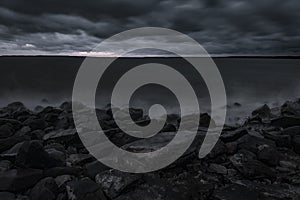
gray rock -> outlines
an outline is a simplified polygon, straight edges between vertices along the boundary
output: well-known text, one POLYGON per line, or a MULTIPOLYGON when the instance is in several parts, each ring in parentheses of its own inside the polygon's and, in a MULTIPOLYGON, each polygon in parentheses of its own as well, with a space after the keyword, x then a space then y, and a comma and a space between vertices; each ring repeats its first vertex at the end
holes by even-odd
POLYGON ((262 145, 257 148, 259 149, 257 155, 258 160, 259 160, 270 166, 277 166, 279 162, 280 158, 280 153, 273 147, 271 147, 267 145, 262 145))
POLYGON ((299 154, 300 154, 300 135, 296 135, 298 136, 294 136, 292 140, 293 148, 294 146, 294 151, 299 154))
POLYGON ((1 126, 0 127, 0 138, 3 139, 1 138, 6 138, 12 136, 14 134, 14 130, 12 125, 8 124, 6 124, 1 126))
POLYGON ((49 177, 48 177, 44 179, 43 179, 36 184, 32 189, 30 193, 30 199, 33 200, 41 200, 39 199, 48 200, 55 200, 58 192, 58 187, 54 179, 49 177))
POLYGON ((216 200, 258 200, 259 198, 260 193, 257 190, 248 188, 245 186, 237 184, 232 184, 219 189, 218 189, 214 191, 213 196, 216 200))
POLYGON ((42 171, 43 170, 33 169, 13 169, 0 174, 0 191, 5 191, 18 192, 23 191, 31 187, 37 183, 42 177, 43 176, 42 171))
POLYGON ((271 125, 278 127, 286 128, 294 126, 296 126, 300 125, 300 117, 286 116, 281 116, 283 117, 279 117, 275 119, 271 120, 271 125))
POLYGON ((229 131, 223 132, 220 138, 222 141, 226 142, 230 142, 234 141, 247 134, 248 134, 248 133, 247 129, 243 128, 238 128, 240 129, 237 129, 233 131, 229 131))
POLYGON ((83 165, 90 162, 94 161, 95 159, 92 155, 88 154, 71 154, 67 160, 69 162, 73 165, 83 165))
POLYGON ((96 175, 95 179, 97 184, 99 184, 101 188, 109 198, 113 199, 120 195, 122 192, 132 184, 138 181, 140 177, 137 175, 124 173, 114 170, 110 170, 102 172, 96 175))
POLYGON ((89 177, 93 179, 94 179, 96 175, 108 169, 108 167, 96 160, 96 161, 89 163, 85 165, 84 166, 85 174, 89 177))

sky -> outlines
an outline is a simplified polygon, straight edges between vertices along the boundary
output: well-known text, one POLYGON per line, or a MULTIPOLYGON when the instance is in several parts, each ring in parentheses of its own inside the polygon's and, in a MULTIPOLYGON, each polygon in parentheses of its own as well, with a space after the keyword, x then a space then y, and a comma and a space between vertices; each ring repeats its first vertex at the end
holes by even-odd
MULTIPOLYGON (((200 43, 211 55, 299 55, 300 49, 300 0, 294 0, 200 0, 92 0, 0 0, 0 55, 105 55, 115 55, 119 52, 93 52, 93 48, 103 40, 122 31, 134 28, 145 27, 161 27, 173 29, 188 35, 200 43)), ((134 42, 146 42, 141 38, 134 42)), ((161 42, 159 38, 155 42, 161 42)))

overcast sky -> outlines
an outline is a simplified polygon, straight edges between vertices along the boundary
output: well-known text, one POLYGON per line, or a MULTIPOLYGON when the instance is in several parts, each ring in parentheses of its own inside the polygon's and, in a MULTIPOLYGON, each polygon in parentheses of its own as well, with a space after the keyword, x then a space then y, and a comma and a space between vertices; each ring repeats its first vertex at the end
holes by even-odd
POLYGON ((144 0, 65 0, 0 0, 0 55, 15 54, 47 54, 84 55, 104 39, 112 35, 128 29, 149 26, 170 28, 187 34, 203 45, 210 54, 219 55, 299 55, 300 49, 300 0, 250 0, 246 1, 236 0, 144 0))

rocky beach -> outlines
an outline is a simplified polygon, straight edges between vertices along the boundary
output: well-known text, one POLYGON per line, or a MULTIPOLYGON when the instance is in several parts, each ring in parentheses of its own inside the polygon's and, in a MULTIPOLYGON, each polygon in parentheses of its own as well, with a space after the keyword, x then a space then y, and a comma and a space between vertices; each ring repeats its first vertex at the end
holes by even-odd
MULTIPOLYGON (((38 106, 31 110, 27 108, 20 102, 11 103, 0 109, 0 194, 1 200, 27 199, 36 200, 82 200, 86 199, 117 200, 135 200, 143 199, 147 200, 202 199, 220 200, 259 199, 287 199, 296 200, 300 198, 300 99, 293 101, 287 101, 283 105, 275 107, 264 105, 256 109, 241 125, 233 126, 225 125, 220 138, 211 153, 202 159, 198 159, 198 151, 207 128, 210 118, 208 114, 201 114, 200 125, 196 139, 184 155, 171 165, 158 171, 144 174, 133 174, 121 172, 107 167, 96 160, 86 149, 80 139, 74 126, 71 102, 66 102, 57 107, 48 106, 44 107, 38 106)), ((125 150, 132 151, 148 151, 167 142, 176 132, 180 120, 177 115, 168 116, 165 126, 157 136, 147 141, 130 138, 117 127, 112 116, 111 108, 108 106, 97 111, 99 121, 109 139, 125 150)), ((148 118, 141 109, 130 108, 130 113, 133 120, 139 123, 147 123, 148 118)))

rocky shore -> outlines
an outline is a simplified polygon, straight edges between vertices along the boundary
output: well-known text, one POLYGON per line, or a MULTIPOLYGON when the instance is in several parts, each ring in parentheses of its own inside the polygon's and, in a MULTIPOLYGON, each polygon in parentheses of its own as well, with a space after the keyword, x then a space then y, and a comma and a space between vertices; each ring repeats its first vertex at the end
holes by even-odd
MULTIPOLYGON (((209 115, 202 114, 198 137, 195 142, 184 155, 173 164, 159 171, 143 174, 129 174, 110 169, 96 160, 83 146, 74 126, 71 107, 71 103, 66 102, 57 107, 37 107, 33 110, 29 110, 20 102, 11 103, 0 110, 0 200, 22 199, 41 200, 97 200, 182 200, 199 200, 203 199, 224 200, 287 199, 296 200, 300 199, 300 100, 287 102, 279 107, 271 108, 265 105, 253 111, 251 116, 240 126, 225 126, 219 141, 210 154, 202 159, 198 159, 199 142, 203 138, 210 119, 209 115)), ((137 140, 127 136, 119 130, 112 117, 111 108, 97 109, 98 117, 101 125, 109 138, 122 148, 132 151, 141 150, 146 151, 167 142, 167 135, 175 134, 180 120, 177 115, 169 116, 164 128, 153 140, 148 140, 146 145, 144 140, 137 140)), ((130 109, 131 117, 139 123, 147 123, 148 117, 139 109, 130 109)))

